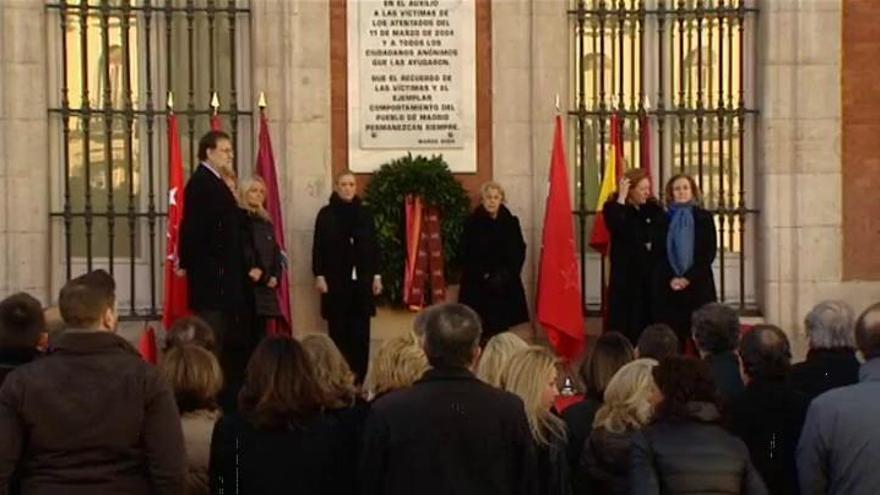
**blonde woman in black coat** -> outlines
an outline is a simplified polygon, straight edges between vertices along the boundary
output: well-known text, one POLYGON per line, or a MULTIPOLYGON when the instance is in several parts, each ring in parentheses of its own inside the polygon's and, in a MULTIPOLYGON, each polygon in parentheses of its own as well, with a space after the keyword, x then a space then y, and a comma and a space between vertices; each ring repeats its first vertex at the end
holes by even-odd
POLYGON ((255 321, 252 342, 252 348, 265 336, 268 320, 282 316, 277 297, 277 290, 284 262, 283 256, 275 237, 272 221, 264 206, 266 195, 266 185, 260 176, 254 176, 244 182, 241 188, 240 198, 241 206, 247 211, 246 222, 247 227, 245 256, 249 279, 252 285, 255 321))
POLYGON ((483 345, 493 336, 521 323, 530 321, 524 288, 520 276, 525 259, 526 247, 518 218, 504 205, 505 194, 502 186, 496 182, 487 182, 481 186, 481 203, 465 222, 461 246, 462 274, 459 301, 475 310, 481 318, 483 329, 481 341, 483 345))
POLYGON ((382 292, 382 281, 378 271, 378 250, 375 226, 372 214, 357 195, 357 182, 353 172, 346 171, 337 176, 334 193, 330 197, 329 204, 321 208, 316 218, 312 256, 312 265, 316 289, 321 295, 321 315, 328 323, 329 335, 345 357, 357 378, 357 383, 361 383, 367 372, 370 338, 370 319, 376 313, 374 297, 382 292))

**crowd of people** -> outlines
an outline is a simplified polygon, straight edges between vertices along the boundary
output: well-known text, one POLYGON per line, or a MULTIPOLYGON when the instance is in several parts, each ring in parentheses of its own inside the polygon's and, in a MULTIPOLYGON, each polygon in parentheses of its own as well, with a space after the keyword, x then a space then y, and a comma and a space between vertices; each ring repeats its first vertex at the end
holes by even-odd
POLYGON ((583 400, 559 410, 560 363, 546 347, 530 344, 511 332, 497 333, 482 346, 482 323, 477 313, 465 305, 447 302, 421 311, 410 335, 387 340, 374 354, 362 385, 333 340, 322 334, 265 337, 256 345, 240 382, 225 379, 217 354, 217 334, 200 317, 181 318, 169 332, 159 365, 148 364, 115 330, 118 322, 114 279, 100 269, 70 280, 59 293, 58 306, 64 327, 47 336, 50 326, 37 299, 20 292, 0 303, 0 493, 157 493, 472 494, 847 493, 876 493, 880 485, 873 463, 880 453, 880 304, 870 307, 857 320, 846 303, 821 302, 804 318, 810 346, 806 361, 793 365, 787 334, 773 325, 758 325, 743 333, 735 310, 714 302, 695 311, 690 329, 700 356, 682 356, 676 331, 663 324, 648 326, 634 346, 622 334, 607 331, 594 342, 578 373, 583 400))

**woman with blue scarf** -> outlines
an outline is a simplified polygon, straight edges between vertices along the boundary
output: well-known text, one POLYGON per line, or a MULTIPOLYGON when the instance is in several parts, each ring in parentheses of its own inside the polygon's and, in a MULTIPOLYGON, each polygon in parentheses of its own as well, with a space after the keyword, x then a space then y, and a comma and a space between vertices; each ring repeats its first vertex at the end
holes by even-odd
POLYGON ((717 251, 716 228, 712 214, 700 206, 700 195, 698 186, 691 176, 680 173, 669 180, 666 187, 667 214, 659 229, 654 252, 656 256, 654 320, 671 326, 679 337, 679 341, 683 347, 690 337, 690 321, 692 312, 707 303, 717 301, 712 265, 717 251))

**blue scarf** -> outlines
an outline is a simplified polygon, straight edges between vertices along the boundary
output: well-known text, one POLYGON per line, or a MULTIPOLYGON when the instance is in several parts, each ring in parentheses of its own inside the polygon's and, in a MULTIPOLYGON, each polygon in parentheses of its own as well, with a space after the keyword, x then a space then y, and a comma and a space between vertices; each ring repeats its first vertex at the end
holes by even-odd
POLYGON ((687 203, 675 203, 670 205, 668 213, 669 221, 669 227, 667 237, 667 256, 671 267, 677 277, 681 277, 693 266, 695 233, 693 209, 693 202, 687 203))

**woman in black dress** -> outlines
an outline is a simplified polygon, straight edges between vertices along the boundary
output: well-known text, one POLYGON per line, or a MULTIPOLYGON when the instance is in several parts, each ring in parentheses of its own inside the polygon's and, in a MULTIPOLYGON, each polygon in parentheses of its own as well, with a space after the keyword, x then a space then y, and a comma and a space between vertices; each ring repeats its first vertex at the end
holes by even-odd
POLYGON ((656 259, 654 316, 657 322, 665 323, 672 327, 679 339, 680 345, 684 346, 690 337, 691 314, 705 304, 717 301, 712 264, 717 252, 716 229, 712 214, 700 206, 700 192, 693 178, 683 173, 669 179, 665 191, 668 213, 662 216, 654 249, 656 259))
POLYGON ((656 237, 657 222, 662 219, 663 211, 661 206, 651 193, 651 180, 643 169, 630 169, 620 181, 618 191, 603 207, 603 217, 610 234, 610 278, 608 290, 608 330, 620 332, 635 346, 643 329, 652 322, 652 295, 651 276, 654 271, 653 241, 656 237))
POLYGON ((523 286, 520 275, 525 258, 526 245, 524 241, 519 221, 504 204, 504 191, 500 184, 488 181, 481 188, 481 203, 466 221, 461 246, 462 272, 459 301, 475 310, 481 318, 483 329, 481 343, 513 326, 530 320, 523 286))
POLYGON ((329 203, 320 210, 316 218, 312 257, 312 265, 316 289, 321 295, 321 315, 327 320, 330 337, 345 357, 356 376, 357 383, 361 383, 367 372, 370 337, 370 319, 376 312, 374 299, 382 290, 381 278, 378 272, 378 251, 373 216, 357 195, 357 183, 353 173, 346 171, 337 176, 334 193, 330 197, 329 203))

